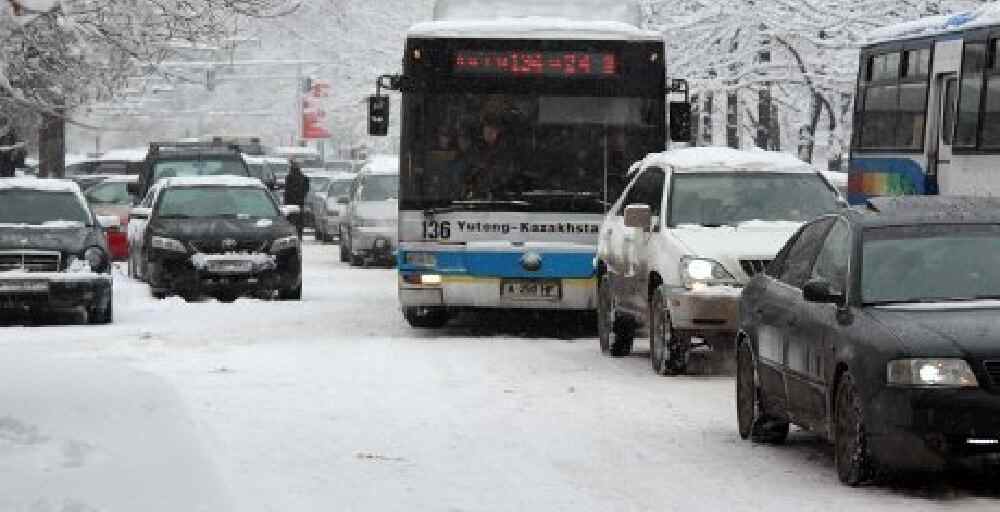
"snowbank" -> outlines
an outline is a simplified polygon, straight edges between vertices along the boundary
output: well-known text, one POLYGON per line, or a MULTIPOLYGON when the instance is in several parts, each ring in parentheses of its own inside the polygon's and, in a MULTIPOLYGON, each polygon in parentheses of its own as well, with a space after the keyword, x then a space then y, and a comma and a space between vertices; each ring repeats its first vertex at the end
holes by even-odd
POLYGON ((797 158, 787 153, 759 150, 737 150, 726 147, 697 147, 670 151, 649 155, 643 162, 647 165, 653 164, 678 168, 696 168, 703 169, 720 168, 720 170, 729 172, 735 169, 748 169, 757 172, 770 170, 784 172, 794 172, 813 173, 817 171, 797 158))
POLYGON ((872 31, 866 44, 873 44, 902 39, 910 39, 924 37, 1000 24, 1000 3, 995 2, 983 6, 975 10, 956 14, 927 17, 912 21, 884 27, 872 31))

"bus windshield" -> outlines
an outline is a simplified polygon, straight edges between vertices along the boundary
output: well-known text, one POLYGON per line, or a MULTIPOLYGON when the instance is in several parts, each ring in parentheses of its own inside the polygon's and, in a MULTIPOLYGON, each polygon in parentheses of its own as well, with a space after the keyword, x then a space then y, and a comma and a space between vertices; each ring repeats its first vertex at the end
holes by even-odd
POLYGON ((403 181, 406 207, 417 209, 440 208, 472 208, 479 204, 528 211, 572 211, 584 213, 605 212, 607 200, 617 197, 630 163, 639 159, 656 146, 662 120, 657 119, 658 100, 645 98, 451 93, 426 95, 423 108, 426 138, 414 144, 415 157, 423 159, 423 169, 415 168, 403 181))

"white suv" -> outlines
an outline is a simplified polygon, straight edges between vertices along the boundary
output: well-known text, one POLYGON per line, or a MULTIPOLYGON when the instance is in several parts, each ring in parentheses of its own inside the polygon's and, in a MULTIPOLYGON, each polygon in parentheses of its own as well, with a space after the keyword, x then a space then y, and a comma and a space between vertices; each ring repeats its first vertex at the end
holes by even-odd
POLYGON ((789 155, 762 151, 741 151, 724 148, 692 148, 651 155, 633 167, 629 185, 604 220, 598 246, 598 314, 601 350, 617 357, 630 354, 635 335, 644 328, 649 332, 651 360, 654 371, 661 374, 685 373, 691 348, 695 346, 729 350, 736 327, 739 300, 743 285, 754 275, 763 271, 801 223, 840 207, 838 193, 818 171, 789 155))

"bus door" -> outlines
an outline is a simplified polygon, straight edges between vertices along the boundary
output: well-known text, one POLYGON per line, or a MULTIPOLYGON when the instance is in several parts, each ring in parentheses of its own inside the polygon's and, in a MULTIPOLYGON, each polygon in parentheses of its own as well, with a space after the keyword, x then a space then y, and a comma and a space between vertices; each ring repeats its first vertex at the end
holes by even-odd
POLYGON ((928 194, 939 194, 938 185, 943 174, 946 182, 950 179, 949 173, 952 167, 952 151, 957 111, 959 84, 957 74, 953 73, 937 75, 936 80, 939 110, 936 123, 937 129, 934 137, 928 163, 928 194))

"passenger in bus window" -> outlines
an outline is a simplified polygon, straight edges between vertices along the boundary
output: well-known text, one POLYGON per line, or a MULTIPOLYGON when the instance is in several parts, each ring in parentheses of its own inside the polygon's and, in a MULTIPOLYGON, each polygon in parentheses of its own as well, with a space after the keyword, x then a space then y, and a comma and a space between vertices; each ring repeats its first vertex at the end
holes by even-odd
POLYGON ((517 163, 517 154, 511 141, 508 137, 508 126, 503 114, 487 111, 482 117, 482 145, 478 153, 477 168, 469 177, 467 188, 473 195, 476 200, 499 200, 509 195, 518 193, 518 185, 515 179, 519 174, 520 167, 517 163))

